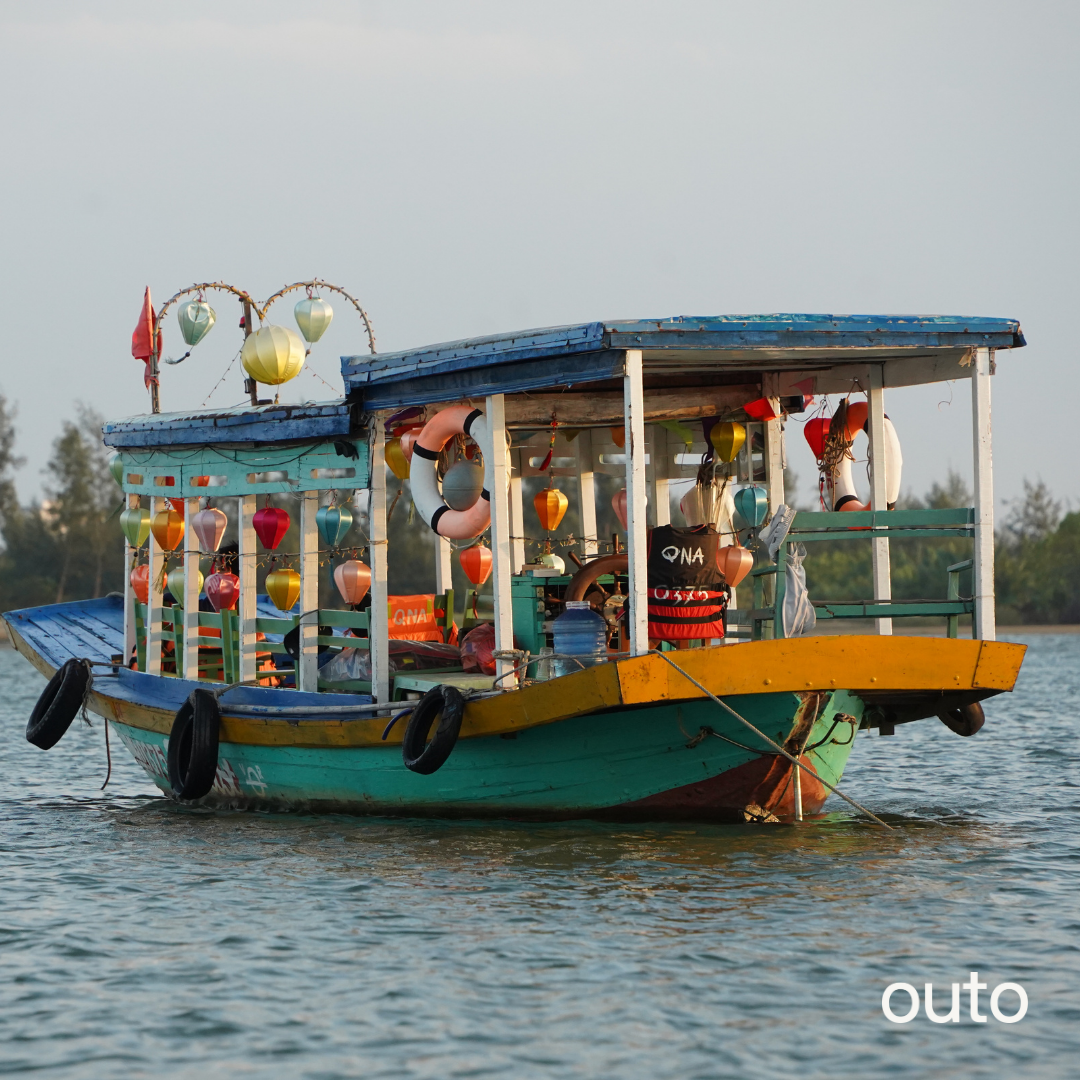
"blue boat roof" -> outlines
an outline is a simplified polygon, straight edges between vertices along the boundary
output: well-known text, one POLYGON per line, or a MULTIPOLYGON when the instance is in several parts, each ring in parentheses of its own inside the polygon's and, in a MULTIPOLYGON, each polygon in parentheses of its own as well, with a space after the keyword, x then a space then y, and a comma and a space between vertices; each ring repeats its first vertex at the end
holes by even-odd
POLYGON ((600 381, 620 376, 623 350, 642 349, 645 374, 804 372, 808 375, 844 364, 905 362, 917 357, 927 362, 892 381, 893 386, 956 377, 948 368, 965 362, 974 346, 1013 349, 1026 344, 1018 321, 998 318, 914 315, 757 314, 604 321, 498 334, 390 353, 342 357, 342 371, 347 391, 368 410, 600 381))

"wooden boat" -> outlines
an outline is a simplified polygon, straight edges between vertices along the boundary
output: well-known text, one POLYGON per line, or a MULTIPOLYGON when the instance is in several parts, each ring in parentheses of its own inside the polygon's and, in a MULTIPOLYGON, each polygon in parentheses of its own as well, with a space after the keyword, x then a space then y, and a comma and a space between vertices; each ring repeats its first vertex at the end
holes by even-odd
MULTIPOLYGON (((816 814, 841 777, 859 729, 891 734, 896 725, 926 719, 968 735, 982 725, 980 701, 1013 688, 1024 647, 995 641, 990 396, 994 358, 1025 343, 1016 321, 946 317, 768 315, 601 322, 453 342, 405 352, 343 357, 343 399, 300 406, 265 404, 218 412, 160 413, 107 423, 103 438, 119 452, 127 507, 160 509, 171 494, 185 505, 184 591, 175 607, 163 603, 166 551, 148 539, 148 604, 132 594, 9 612, 4 616, 14 646, 49 678, 74 658, 95 665, 85 696, 164 793, 184 795, 169 767, 170 737, 181 774, 203 748, 177 750, 180 717, 201 690, 215 726, 207 805, 301 807, 402 815, 770 820, 816 814), (394 418, 413 408, 424 422, 463 402, 476 411, 490 507, 496 675, 396 670, 391 661, 387 590, 386 453, 394 418), (731 483, 762 492, 767 521, 742 527, 756 549, 754 573, 732 598, 724 640, 649 641, 648 531, 670 521, 670 483, 694 475, 709 448, 698 420, 737 421, 748 438, 730 464, 731 483), (972 382, 976 505, 958 510, 889 510, 884 416, 887 389, 959 378, 972 382), (867 510, 798 512, 770 558, 760 538, 783 505, 784 422, 816 396, 854 389, 866 396, 873 494, 867 510), (604 661, 555 675, 550 659, 551 615, 605 551, 596 531, 596 474, 626 478, 625 611, 604 661), (784 609, 790 553, 824 539, 872 545, 875 595, 857 603, 814 601, 819 618, 874 618, 876 634, 788 636, 784 609), (366 497, 371 590, 368 610, 319 609, 320 549, 317 515, 327 492, 354 492, 366 497), (572 575, 526 560, 522 480, 539 474, 547 448, 554 473, 576 485, 583 536, 573 551, 584 568, 572 575), (300 504, 299 601, 287 614, 257 592, 258 549, 253 522, 260 496, 284 492, 300 504), (237 611, 200 611, 197 571, 201 554, 191 521, 208 491, 238 522, 239 596, 237 611), (969 537, 973 559, 950 569, 947 596, 933 600, 893 601, 890 588, 889 538, 969 537), (432 717, 446 685, 467 697, 444 764, 429 773, 406 768, 402 747, 424 693, 432 717), (319 658, 351 645, 365 648, 371 677, 333 682, 320 677, 319 658), (945 619, 946 638, 893 635, 894 618, 945 619), (299 627, 294 689, 280 684, 283 634, 299 627), (960 575, 971 569, 972 596, 960 596, 960 575), (963 617, 972 616, 972 639, 957 636, 963 617)), ((431 573, 436 601, 453 616, 449 541, 439 536, 431 573)), ((475 596, 465 615, 482 622, 475 596)))

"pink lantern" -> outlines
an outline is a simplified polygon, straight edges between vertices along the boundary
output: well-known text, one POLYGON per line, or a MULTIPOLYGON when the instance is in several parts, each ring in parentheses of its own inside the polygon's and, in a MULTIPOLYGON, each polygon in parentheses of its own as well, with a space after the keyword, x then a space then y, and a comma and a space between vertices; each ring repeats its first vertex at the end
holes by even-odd
POLYGON ((206 579, 205 588, 207 598, 215 611, 231 610, 236 608, 239 596, 239 577, 232 573, 219 571, 212 574, 206 579))
POLYGON ((345 603, 355 607, 361 603, 369 589, 371 577, 371 569, 364 562, 357 560, 347 560, 336 567, 333 572, 333 578, 336 586, 345 603))
POLYGON ((613 496, 611 505, 619 521, 623 531, 627 531, 627 492, 625 488, 622 488, 613 496))
POLYGON ((227 517, 221 510, 214 508, 206 508, 192 516, 191 524, 200 542, 201 550, 205 552, 217 552, 221 542, 227 523, 227 517))

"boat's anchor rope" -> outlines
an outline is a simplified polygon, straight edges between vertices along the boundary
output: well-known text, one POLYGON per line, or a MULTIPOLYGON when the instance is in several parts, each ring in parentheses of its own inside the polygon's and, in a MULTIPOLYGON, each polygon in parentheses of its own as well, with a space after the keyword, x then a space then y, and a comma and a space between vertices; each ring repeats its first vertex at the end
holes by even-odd
POLYGON ((649 654, 654 654, 660 657, 714 702, 724 709, 794 765, 816 779, 832 792, 887 830, 892 831, 892 827, 803 764, 726 703, 714 695, 704 686, 671 660, 666 654, 659 650, 649 650, 649 654))

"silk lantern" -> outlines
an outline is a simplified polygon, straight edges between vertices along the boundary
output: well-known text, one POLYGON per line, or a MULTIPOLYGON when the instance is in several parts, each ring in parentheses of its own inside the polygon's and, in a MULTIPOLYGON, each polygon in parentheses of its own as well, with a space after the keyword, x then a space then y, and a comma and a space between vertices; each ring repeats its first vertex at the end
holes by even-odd
POLYGON ((612 427, 610 430, 612 441, 617 447, 625 447, 625 438, 626 434, 624 425, 617 427, 612 427))
POLYGON ((545 531, 553 531, 557 528, 564 516, 568 506, 568 500, 564 493, 554 488, 548 488, 540 491, 534 498, 534 507, 541 524, 545 531))
MULTIPOLYGON (((174 570, 169 576, 169 590, 178 606, 184 607, 184 590, 186 575, 185 569, 181 566, 174 570)), ((197 583, 196 594, 202 591, 204 578, 201 572, 196 572, 197 583)))
POLYGON ((395 477, 399 480, 405 480, 409 478, 410 472, 409 460, 405 457, 399 438, 393 438, 386 441, 384 448, 384 458, 395 477))
MULTIPOLYGON (((149 566, 144 563, 131 570, 130 581, 134 593, 139 602, 145 605, 149 603, 149 566)), ((168 578, 163 572, 162 578, 163 589, 167 586, 168 578)))
POLYGON ((768 511, 768 500, 766 491, 762 487, 752 486, 742 488, 734 497, 736 508, 748 525, 753 528, 760 526, 768 511))
POLYGON ((296 303, 294 310, 294 317, 306 341, 313 344, 321 338, 332 321, 333 313, 331 305, 323 298, 310 296, 296 303))
POLYGON ((464 511, 472 507, 480 497, 483 489, 483 469, 478 465, 468 461, 459 461, 447 471, 442 480, 442 497, 447 506, 453 511, 464 511))
POLYGON ((185 502, 183 498, 174 498, 170 497, 167 500, 170 505, 182 518, 185 513, 185 502))
POLYGON ((306 355, 304 344, 299 335, 289 328, 269 324, 252 333, 245 339, 241 352, 241 359, 244 369, 256 382, 271 385, 280 385, 294 378, 303 367, 306 355))
POLYGON ((329 506, 319 508, 316 513, 316 523, 318 531, 327 545, 332 548, 338 547, 353 525, 353 517, 351 511, 345 506, 329 506))
POLYGON ((137 549, 141 547, 150 534, 150 513, 147 508, 126 508, 120 515, 120 525, 131 547, 137 549))
POLYGON ((209 304, 202 300, 190 300, 179 305, 177 312, 177 316, 183 338, 187 345, 194 347, 209 333, 216 321, 216 314, 209 304))
POLYGON ((268 595, 277 608, 283 612, 289 612, 297 602, 300 594, 301 583, 300 576, 296 571, 289 568, 277 568, 269 573, 266 578, 265 584, 268 595))
POLYGON ((270 550, 276 550, 291 524, 291 518, 287 511, 271 506, 267 506, 257 511, 253 516, 253 527, 264 547, 270 550))
POLYGON ((185 529, 183 516, 174 509, 170 507, 159 510, 153 517, 151 523, 151 531, 159 547, 166 551, 173 551, 178 547, 183 538, 185 529))
POLYGON ((744 445, 746 438, 746 428, 742 424, 731 422, 722 422, 713 425, 710 434, 710 441, 720 462, 729 463, 734 460, 744 445))
POLYGON ((115 452, 110 455, 108 463, 110 472, 117 484, 123 486, 124 468, 124 463, 120 452, 115 452))
POLYGON ((749 574, 753 567, 754 561, 752 553, 744 547, 736 545, 719 548, 717 561, 728 585, 735 587, 749 574))
POLYGON ((333 572, 333 580, 344 602, 354 607, 360 604, 369 590, 371 577, 371 568, 359 560, 351 559, 343 562, 336 566, 333 572))
POLYGON ((236 608, 239 597, 239 579, 237 575, 229 572, 217 571, 207 578, 205 584, 205 590, 207 598, 215 611, 232 610, 236 608))
POLYGON ((804 436, 814 455, 816 461, 821 463, 824 453, 824 448, 829 436, 831 421, 829 417, 817 417, 806 422, 804 426, 804 436))
POLYGON ((491 573, 493 565, 493 556, 490 548, 480 544, 476 544, 462 550, 459 554, 459 562, 468 579, 479 588, 487 581, 491 573))
POLYGON ((227 517, 221 510, 214 508, 206 508, 193 515, 191 521, 192 528, 199 540, 201 550, 205 552, 217 552, 227 525, 227 517))

